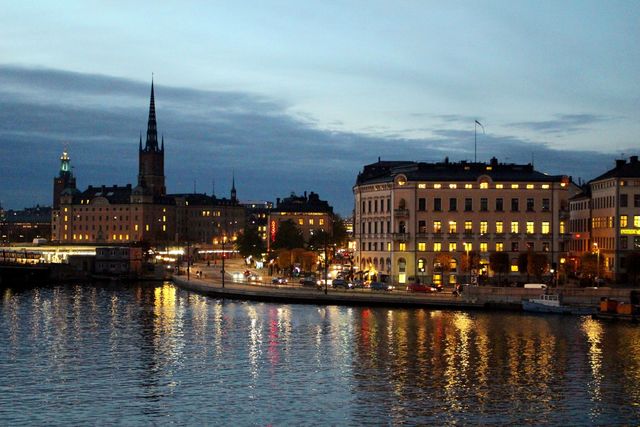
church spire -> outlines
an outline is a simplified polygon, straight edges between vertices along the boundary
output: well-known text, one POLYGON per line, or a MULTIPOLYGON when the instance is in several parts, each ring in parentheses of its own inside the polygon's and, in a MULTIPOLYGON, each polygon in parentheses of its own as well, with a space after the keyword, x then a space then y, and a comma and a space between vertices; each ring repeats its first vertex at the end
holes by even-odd
POLYGON ((232 180, 231 197, 231 201, 233 202, 237 201, 237 197, 235 185, 235 171, 233 171, 232 174, 232 180))
POLYGON ((155 111, 154 90, 154 83, 152 78, 149 113, 148 124, 147 136, 146 140, 145 151, 158 151, 159 149, 158 145, 157 128, 156 115, 155 111))

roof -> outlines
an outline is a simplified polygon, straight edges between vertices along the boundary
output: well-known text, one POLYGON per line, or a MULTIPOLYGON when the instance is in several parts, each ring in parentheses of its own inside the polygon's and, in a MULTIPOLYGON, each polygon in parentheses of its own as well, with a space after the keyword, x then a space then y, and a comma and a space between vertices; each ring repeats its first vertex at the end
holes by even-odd
POLYGON ((307 197, 306 191, 303 196, 297 196, 293 193, 288 197, 281 200, 277 199, 277 205, 270 211, 275 212, 319 212, 333 214, 333 208, 329 205, 327 201, 321 200, 317 194, 311 191, 307 197))
POLYGON ((98 197, 103 197, 107 199, 110 204, 126 204, 130 203, 132 188, 130 184, 126 186, 106 186, 94 187, 90 185, 85 191, 76 193, 73 198, 73 204, 79 204, 81 200, 91 200, 98 197))
POLYGON ((481 176, 488 176, 495 181, 516 181, 539 182, 560 181, 565 177, 561 175, 549 175, 536 171, 531 164, 510 164, 498 163, 497 159, 493 158, 490 163, 465 162, 465 161, 454 163, 447 160, 437 163, 413 162, 409 161, 381 162, 366 165, 357 178, 356 185, 369 184, 387 182, 392 182, 396 175, 403 174, 411 181, 476 181, 481 176))
POLYGON ((638 161, 638 156, 631 156, 629 162, 627 162, 623 159, 619 160, 616 160, 616 166, 612 169, 588 182, 591 183, 597 181, 613 178, 640 178, 640 161, 638 161))

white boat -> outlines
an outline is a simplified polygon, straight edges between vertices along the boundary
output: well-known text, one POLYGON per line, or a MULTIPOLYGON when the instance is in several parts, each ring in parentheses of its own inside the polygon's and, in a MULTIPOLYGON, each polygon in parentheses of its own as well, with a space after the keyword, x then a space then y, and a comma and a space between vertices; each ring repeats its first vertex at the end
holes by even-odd
POLYGON ((571 314, 580 315, 587 315, 595 313, 596 311, 595 307, 585 306, 570 306, 561 304, 560 296, 556 294, 543 294, 538 297, 522 301, 522 306, 524 311, 532 312, 545 313, 571 314))
POLYGON ((530 312, 551 313, 571 313, 573 308, 561 304, 559 295, 555 294, 543 294, 538 297, 522 301, 523 310, 530 312))

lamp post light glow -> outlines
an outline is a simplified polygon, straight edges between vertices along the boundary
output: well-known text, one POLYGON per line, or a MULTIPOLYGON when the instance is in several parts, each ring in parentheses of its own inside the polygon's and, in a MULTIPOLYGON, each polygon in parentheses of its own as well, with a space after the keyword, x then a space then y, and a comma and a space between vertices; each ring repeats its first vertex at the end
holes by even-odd
POLYGON ((597 267, 596 279, 600 278, 599 277, 599 265, 600 251, 597 243, 595 242, 594 241, 593 245, 595 249, 597 257, 597 264, 596 269, 597 267))

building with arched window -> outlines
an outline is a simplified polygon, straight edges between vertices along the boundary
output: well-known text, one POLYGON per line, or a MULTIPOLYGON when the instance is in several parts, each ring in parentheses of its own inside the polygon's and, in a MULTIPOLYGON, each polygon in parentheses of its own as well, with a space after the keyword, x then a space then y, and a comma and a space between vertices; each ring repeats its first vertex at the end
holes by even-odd
POLYGON ((494 275, 489 267, 489 255, 494 252, 508 252, 510 274, 517 275, 519 254, 531 252, 545 254, 547 262, 547 272, 564 261, 570 236, 568 228, 568 200, 575 188, 567 176, 550 176, 534 170, 533 165, 501 164, 494 158, 488 163, 452 162, 428 163, 408 161, 379 161, 364 167, 353 189, 355 201, 354 232, 356 248, 354 261, 361 271, 377 275, 388 275, 394 283, 402 284, 417 280, 432 283, 451 284, 476 281, 480 276, 486 278, 494 275))

